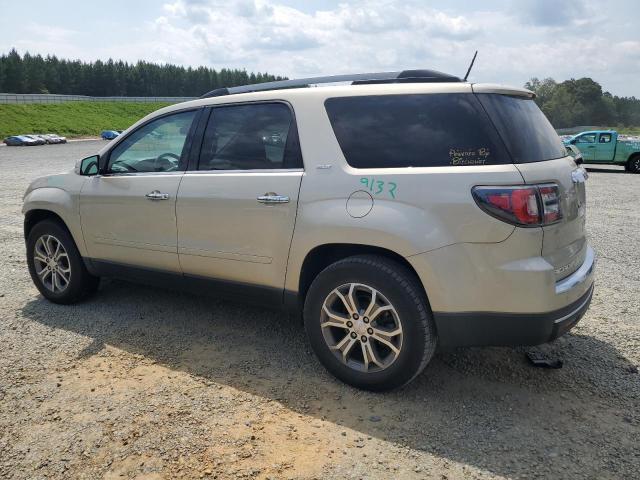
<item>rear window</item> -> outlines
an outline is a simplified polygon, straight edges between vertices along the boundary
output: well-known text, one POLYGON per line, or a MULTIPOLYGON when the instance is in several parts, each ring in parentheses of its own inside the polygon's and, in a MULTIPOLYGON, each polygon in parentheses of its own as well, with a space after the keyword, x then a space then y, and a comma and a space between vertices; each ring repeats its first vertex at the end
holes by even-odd
POLYGON ((545 116, 532 99, 496 94, 477 94, 478 97, 495 125, 512 157, 514 163, 527 163, 554 159, 566 156, 566 150, 555 130, 545 116))
POLYGON ((473 94, 451 94, 387 95, 331 98, 326 100, 325 106, 338 142, 349 165, 356 168, 381 168, 484 165, 510 163, 510 159, 481 105, 473 94))

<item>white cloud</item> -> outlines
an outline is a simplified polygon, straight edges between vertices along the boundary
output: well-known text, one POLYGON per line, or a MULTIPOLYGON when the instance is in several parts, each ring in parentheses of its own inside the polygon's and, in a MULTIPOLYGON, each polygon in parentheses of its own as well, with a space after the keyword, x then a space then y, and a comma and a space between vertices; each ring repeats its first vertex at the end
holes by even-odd
POLYGON ((465 0, 437 4, 420 0, 357 0, 319 7, 320 2, 303 3, 297 0, 168 0, 141 19, 129 21, 116 14, 100 32, 88 24, 80 30, 78 21, 53 28, 38 24, 22 27, 19 39, 10 41, 7 48, 15 45, 21 50, 89 60, 112 57, 133 61, 140 59, 194 66, 205 65, 217 68, 242 68, 292 77, 373 71, 431 68, 463 76, 474 50, 479 50, 479 56, 470 79, 521 85, 532 76, 543 77, 551 76, 560 81, 572 77, 590 76, 614 93, 639 96, 637 80, 640 70, 640 43, 636 34, 640 18, 633 1, 617 0, 618 6, 602 8, 592 0, 494 0, 482 3, 465 0), (62 28, 70 26, 78 32, 62 28))

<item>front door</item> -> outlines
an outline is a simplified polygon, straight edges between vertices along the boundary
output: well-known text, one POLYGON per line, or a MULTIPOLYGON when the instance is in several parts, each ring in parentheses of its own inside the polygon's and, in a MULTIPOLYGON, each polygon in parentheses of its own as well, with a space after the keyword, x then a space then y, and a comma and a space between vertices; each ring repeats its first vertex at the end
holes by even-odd
POLYGON ((596 145, 597 133, 585 133, 575 138, 575 146, 582 152, 583 158, 585 162, 595 161, 596 145))
POLYGON ((192 110, 163 116, 142 126, 127 136, 105 155, 103 174, 90 178, 83 187, 80 199, 80 210, 83 233, 89 255, 93 260, 178 272, 180 271, 177 253, 177 237, 175 207, 178 189, 186 164, 189 143, 187 137, 197 112, 192 110))
POLYGON ((179 189, 176 209, 178 220, 178 253, 183 272, 188 275, 220 279, 226 282, 263 287, 281 297, 289 251, 296 217, 298 197, 303 171, 295 121, 290 106, 284 103, 275 102, 213 107, 205 132, 197 169, 185 173, 179 189))

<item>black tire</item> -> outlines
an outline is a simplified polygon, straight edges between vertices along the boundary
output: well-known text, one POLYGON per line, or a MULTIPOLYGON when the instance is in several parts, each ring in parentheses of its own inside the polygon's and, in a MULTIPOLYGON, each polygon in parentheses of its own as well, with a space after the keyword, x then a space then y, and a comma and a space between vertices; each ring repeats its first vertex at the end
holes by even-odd
POLYGON ((74 241, 67 229, 58 222, 53 220, 43 220, 35 225, 31 230, 27 238, 27 260, 29 272, 35 285, 43 296, 54 303, 63 304, 71 304, 76 303, 97 290, 99 283, 99 278, 92 275, 88 272, 74 241), (51 291, 43 282, 36 272, 36 268, 34 258, 37 239, 47 235, 51 235, 60 242, 66 251, 68 258, 68 266, 70 270, 70 275, 68 283, 63 291, 51 291))
POLYGON ((628 172, 638 174, 640 174, 640 154, 635 154, 637 155, 632 156, 628 161, 625 168, 628 172))
POLYGON ((327 267, 313 280, 306 297, 304 307, 304 324, 311 346, 325 368, 337 378, 357 388, 374 391, 383 391, 400 387, 408 383, 423 371, 435 352, 437 343, 436 331, 427 299, 416 275, 401 264, 381 256, 373 255, 362 255, 345 258, 327 267), (369 372, 360 371, 342 362, 330 348, 326 340, 321 325, 321 314, 325 300, 337 287, 351 283, 365 284, 375 289, 393 305, 401 321, 402 332, 402 344, 395 360, 383 369, 369 372))

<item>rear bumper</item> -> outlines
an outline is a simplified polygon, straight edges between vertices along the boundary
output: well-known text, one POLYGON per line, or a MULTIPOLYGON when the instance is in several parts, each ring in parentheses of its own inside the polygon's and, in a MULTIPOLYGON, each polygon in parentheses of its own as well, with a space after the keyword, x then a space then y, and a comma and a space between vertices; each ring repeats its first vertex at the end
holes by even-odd
POLYGON ((483 313, 442 313, 434 312, 434 318, 439 338, 440 345, 445 347, 464 346, 504 346, 537 345, 551 341, 566 333, 575 326, 589 308, 594 288, 593 283, 586 293, 576 301, 564 308, 543 314, 483 313))
MULTIPOLYGON (((587 245, 585 257, 581 266, 568 277, 556 282, 552 266, 541 257, 512 261, 497 265, 491 263, 490 247, 482 246, 487 255, 447 256, 448 276, 440 276, 440 289, 431 290, 424 284, 429 296, 441 346, 502 346, 535 345, 548 342, 566 333, 579 321, 589 307, 593 292, 596 257, 593 249, 587 245), (437 294, 441 292, 452 292, 449 296, 431 295, 432 290, 437 294), (464 262, 463 266, 456 268, 456 261, 464 262)), ((439 268, 444 271, 445 265, 439 268)))

